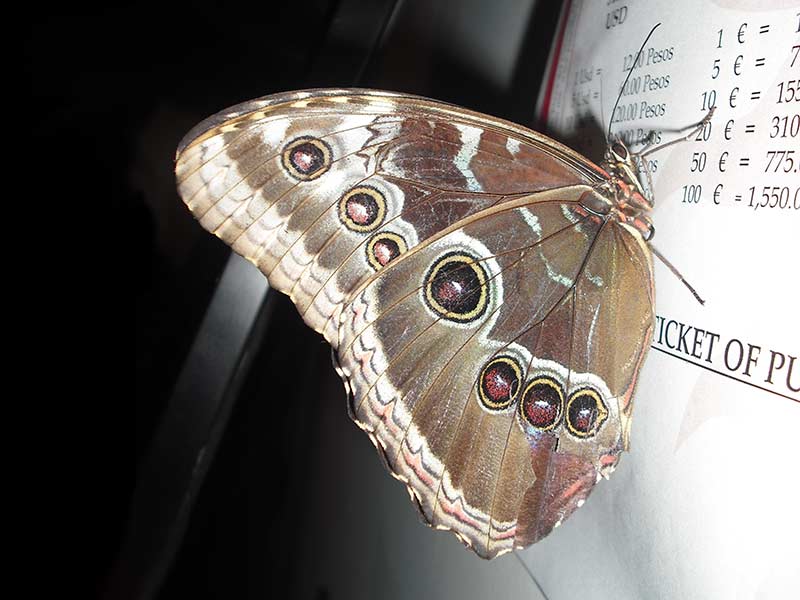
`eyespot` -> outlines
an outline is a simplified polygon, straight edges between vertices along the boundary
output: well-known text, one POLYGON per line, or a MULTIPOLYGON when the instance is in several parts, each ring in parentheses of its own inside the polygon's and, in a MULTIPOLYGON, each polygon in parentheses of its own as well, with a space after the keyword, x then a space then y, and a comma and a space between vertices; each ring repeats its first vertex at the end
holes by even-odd
POLYGON ((296 179, 303 181, 315 180, 329 169, 332 161, 332 153, 329 145, 320 139, 308 136, 303 136, 288 143, 285 147, 282 154, 282 163, 287 172, 296 179))
POLYGON ((594 436, 608 417, 608 411, 599 393, 591 388, 584 388, 573 393, 567 401, 566 411, 566 423, 568 431, 573 435, 580 438, 586 438, 594 436))
POLYGON ((538 376, 526 385, 520 404, 520 414, 523 420, 537 430, 546 431, 554 428, 560 421, 563 409, 564 395, 562 388, 558 381, 548 376, 538 376))
POLYGON ((370 232, 379 227, 383 221, 386 211, 386 201, 383 193, 371 186, 356 186, 343 195, 339 203, 339 219, 348 229, 358 232, 370 232))
POLYGON ((503 355, 494 358, 485 365, 480 374, 478 385, 478 393, 482 406, 491 411, 499 411, 507 409, 516 399, 521 388, 522 371, 518 361, 509 356, 503 355))
POLYGON ((488 278, 485 270, 476 257, 462 252, 454 252, 445 255, 436 260, 426 274, 424 281, 424 298, 429 308, 444 319, 457 322, 471 322, 483 315, 488 305, 488 278))
POLYGON ((379 232, 372 237, 368 243, 366 249, 367 260, 374 269, 378 270, 399 256, 407 251, 407 245, 403 237, 393 232, 379 232))

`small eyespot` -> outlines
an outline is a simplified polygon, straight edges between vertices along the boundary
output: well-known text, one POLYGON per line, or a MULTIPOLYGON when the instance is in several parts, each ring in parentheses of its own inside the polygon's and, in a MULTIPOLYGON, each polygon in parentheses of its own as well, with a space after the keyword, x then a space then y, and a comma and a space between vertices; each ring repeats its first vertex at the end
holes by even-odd
POLYGON ((356 186, 343 195, 339 202, 339 219, 349 230, 363 233, 372 231, 379 227, 384 219, 386 211, 386 201, 383 193, 371 186, 356 186))
POLYGON ((524 390, 520 404, 520 414, 524 421, 537 430, 544 431, 552 429, 559 423, 563 410, 564 394, 561 386, 557 380, 547 376, 538 376, 528 383, 524 390))
POLYGON ((368 243, 366 249, 367 260, 374 269, 378 270, 399 256, 407 251, 407 245, 403 237, 393 232, 379 232, 372 237, 368 243))
POLYGON ((521 388, 522 371, 518 361, 509 356, 503 355, 494 358, 485 365, 481 372, 478 385, 478 393, 482 406, 491 411, 499 411, 507 409, 516 399, 521 388))
POLYGON ((332 161, 332 153, 329 145, 320 139, 308 136, 303 136, 288 143, 285 147, 282 154, 282 163, 287 172, 293 177, 301 181, 309 181, 317 178, 329 169, 332 161))
POLYGON ((566 423, 568 431, 573 435, 580 438, 586 438, 594 436, 601 427, 607 418, 609 413, 599 393, 591 388, 584 388, 573 393, 567 402, 566 411, 566 423))

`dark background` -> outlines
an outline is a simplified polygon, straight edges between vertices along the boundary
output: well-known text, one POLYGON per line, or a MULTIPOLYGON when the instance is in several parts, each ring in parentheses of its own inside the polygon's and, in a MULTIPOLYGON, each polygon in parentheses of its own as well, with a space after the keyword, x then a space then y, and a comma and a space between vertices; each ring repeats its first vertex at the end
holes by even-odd
MULTIPOLYGON (((534 107, 558 17, 559 3, 516 1, 495 2, 350 0, 305 0, 301 2, 222 3, 208 2, 122 6, 100 13, 61 16, 45 9, 30 16, 30 34, 24 44, 24 63, 39 117, 33 125, 35 143, 79 158, 82 170, 91 174, 92 186, 85 186, 86 204, 95 203, 104 217, 90 228, 94 242, 107 244, 114 264, 104 299, 121 305, 112 318, 121 325, 112 331, 117 340, 131 325, 124 307, 134 298, 134 373, 127 370, 130 342, 121 341, 123 356, 114 357, 120 392, 108 399, 92 458, 103 491, 92 505, 99 528, 91 563, 98 597, 143 597, 137 587, 147 575, 128 567, 138 549, 125 546, 134 488, 152 457, 152 441, 228 255, 227 247, 197 226, 175 192, 172 162, 179 139, 199 120, 232 104, 275 92, 313 87, 358 85, 415 93, 444 100, 533 126, 534 107), (524 16, 521 39, 510 59, 509 76, 497 77, 472 60, 479 55, 464 34, 465 22, 487 39, 505 43, 508 32, 494 29, 507 9, 524 16)), ((339 399, 345 414, 344 395, 330 365, 329 349, 318 335, 305 328, 288 299, 274 295, 267 300, 263 339, 246 377, 174 556, 161 559, 161 574, 149 582, 157 597, 232 598, 293 595, 284 586, 292 569, 291 544, 308 543, 293 535, 289 546, 271 542, 287 533, 285 516, 297 510, 296 498, 280 493, 303 467, 303 455, 316 441, 315 403, 339 399), (297 402, 310 407, 297 424, 297 402), (249 566, 271 564, 271 573, 249 566)), ((316 597, 329 597, 322 587, 316 597)))

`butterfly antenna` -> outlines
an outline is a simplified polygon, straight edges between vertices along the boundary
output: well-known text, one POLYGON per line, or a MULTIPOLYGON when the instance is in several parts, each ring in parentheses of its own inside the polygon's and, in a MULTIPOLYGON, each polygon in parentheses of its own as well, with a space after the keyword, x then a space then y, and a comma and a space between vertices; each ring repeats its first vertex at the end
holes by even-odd
POLYGON ((546 600, 549 600, 547 596, 536 578, 533 573, 530 569, 521 558, 515 550, 512 553, 527 573, 531 580, 534 584, 543 598, 546 600))
POLYGON ((610 139, 611 133, 611 122, 624 90, 643 51, 650 38, 654 32, 660 25, 662 23, 657 23, 651 30, 645 39, 635 57, 632 65, 623 83, 612 111, 612 116, 608 126, 607 139, 610 139))
POLYGON ((690 140, 693 137, 705 128, 705 127, 710 121, 715 111, 715 107, 711 107, 703 119, 698 124, 689 127, 693 127, 692 131, 687 135, 656 146, 640 153, 639 156, 644 157, 655 152, 663 149, 675 144, 690 140))
POLYGON ((683 276, 673 264, 650 242, 650 246, 653 253, 689 290, 697 301, 704 306, 705 302, 694 288, 683 276))

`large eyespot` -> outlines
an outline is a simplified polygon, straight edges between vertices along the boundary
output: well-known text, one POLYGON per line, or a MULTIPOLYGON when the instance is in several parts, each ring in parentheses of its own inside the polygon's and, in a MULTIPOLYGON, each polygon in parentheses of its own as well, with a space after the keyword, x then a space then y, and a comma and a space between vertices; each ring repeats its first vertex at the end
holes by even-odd
POLYGON ((575 392, 567 401, 566 412, 566 423, 568 431, 573 435, 580 438, 586 438, 594 436, 608 417, 608 411, 599 393, 592 388, 585 388, 575 392))
POLYGON ((407 251, 407 245, 403 237, 393 232, 379 232, 370 239, 367 245, 366 250, 367 259, 372 267, 378 270, 400 255, 407 251))
POLYGON ((530 381, 525 388, 520 405, 520 416, 535 429, 543 431, 552 429, 559 423, 563 408, 564 394, 560 384, 553 378, 546 376, 539 376, 530 381))
POLYGON ((475 257, 462 252, 454 252, 445 255, 436 260, 427 273, 424 280, 424 296, 429 309, 445 319, 457 322, 471 322, 483 315, 488 304, 488 278, 485 270, 475 257))
POLYGON ((339 202, 339 219, 348 229, 358 232, 369 232, 379 227, 383 220, 386 212, 386 203, 384 195, 376 189, 370 186, 357 186, 343 195, 339 202))
POLYGON ((307 181, 315 179, 327 171, 330 167, 332 160, 332 153, 328 144, 320 139, 307 136, 303 136, 292 141, 285 146, 282 155, 282 162, 284 167, 291 176, 302 181, 307 181))
POLYGON ((519 363, 512 357, 503 355, 495 358, 488 362, 481 371, 478 386, 478 392, 481 403, 486 409, 493 411, 499 411, 507 409, 516 399, 521 387, 522 372, 519 363))

